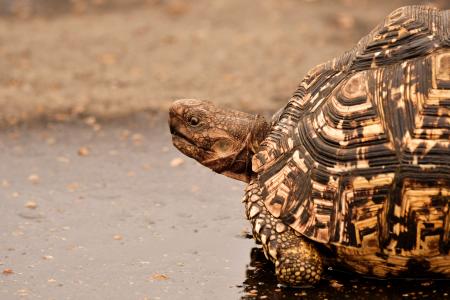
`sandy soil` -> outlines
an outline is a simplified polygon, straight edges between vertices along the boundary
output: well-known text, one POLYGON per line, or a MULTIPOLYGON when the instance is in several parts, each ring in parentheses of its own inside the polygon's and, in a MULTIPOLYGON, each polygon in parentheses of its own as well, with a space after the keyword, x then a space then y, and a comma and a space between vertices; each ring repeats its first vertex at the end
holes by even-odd
MULTIPOLYGON (((285 103, 306 71, 315 65, 337 55, 350 48, 390 11, 405 4, 430 2, 414 0, 363 1, 349 0, 330 1, 320 0, 246 0, 185 1, 177 0, 35 0, 0 0, 0 10, 4 15, 0 22, 0 122, 4 125, 41 118, 62 120, 76 116, 92 115, 105 118, 112 118, 138 111, 164 109, 173 100, 179 98, 200 98, 231 105, 237 108, 255 111, 274 111, 285 103)), ((441 7, 448 6, 448 1, 440 0, 431 3, 441 7)))

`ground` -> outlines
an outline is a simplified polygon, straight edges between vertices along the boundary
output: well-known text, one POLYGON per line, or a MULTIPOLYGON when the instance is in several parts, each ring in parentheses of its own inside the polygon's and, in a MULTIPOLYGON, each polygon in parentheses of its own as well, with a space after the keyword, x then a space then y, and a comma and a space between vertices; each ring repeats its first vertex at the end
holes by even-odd
MULTIPOLYGON (((306 71, 311 67, 341 53, 352 46, 391 10, 402 5, 419 1, 379 1, 223 0, 209 1, 71 0, 0 0, 0 125, 0 207, 2 212, 0 238, 0 299, 292 299, 297 297, 327 299, 349 297, 392 299, 406 297, 446 298, 450 292, 447 281, 376 281, 359 278, 353 274, 330 272, 317 289, 289 290, 276 286, 272 268, 248 234, 250 229, 241 202, 243 184, 213 173, 181 155, 172 147, 167 126, 167 107, 174 99, 191 97, 206 99, 239 109, 269 114, 285 103, 306 71)), ((448 6, 447 1, 434 1, 434 6, 448 6)))
MULTIPOLYGON (((38 118, 66 119, 70 117, 92 115, 103 118, 111 118, 145 110, 154 111, 165 109, 173 99, 192 97, 206 99, 238 108, 254 111, 275 111, 286 102, 308 69, 335 56, 352 47, 393 9, 406 4, 428 3, 420 0, 408 1, 402 0, 364 1, 342 0, 335 1, 315 0, 246 0, 198 0, 194 1, 162 0, 0 0, 0 11, 10 14, 0 18, 0 34, 2 41, 0 48, 0 123, 12 124, 38 118)), ((448 6, 447 0, 437 0, 431 4, 442 7, 448 6)))

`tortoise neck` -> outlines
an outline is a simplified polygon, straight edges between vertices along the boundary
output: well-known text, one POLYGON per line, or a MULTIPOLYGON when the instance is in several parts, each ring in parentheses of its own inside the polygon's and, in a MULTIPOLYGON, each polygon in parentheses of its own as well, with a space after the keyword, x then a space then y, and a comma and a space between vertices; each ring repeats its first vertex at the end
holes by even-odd
POLYGON ((255 174, 252 170, 252 159, 253 155, 257 152, 261 143, 266 137, 270 131, 270 127, 266 120, 260 115, 258 114, 254 116, 254 121, 250 122, 248 132, 246 137, 242 144, 241 150, 237 153, 236 158, 240 158, 241 161, 245 161, 245 166, 242 178, 240 180, 248 183, 255 174))
POLYGON ((248 123, 240 128, 242 131, 241 136, 241 140, 237 149, 228 155, 215 158, 207 161, 203 161, 202 164, 212 169, 216 172, 224 175, 228 177, 248 183, 255 174, 252 170, 252 157, 258 150, 260 144, 268 134, 270 129, 269 125, 261 115, 253 115, 247 119, 248 123))

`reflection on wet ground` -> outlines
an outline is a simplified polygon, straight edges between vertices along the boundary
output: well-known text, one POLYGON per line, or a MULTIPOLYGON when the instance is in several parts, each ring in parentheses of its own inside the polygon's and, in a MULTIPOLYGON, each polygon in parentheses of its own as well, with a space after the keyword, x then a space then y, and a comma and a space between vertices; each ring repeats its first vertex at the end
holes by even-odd
POLYGON ((170 138, 165 118, 143 115, 138 118, 108 124, 89 119, 82 123, 62 124, 17 128, 0 133, 0 210, 2 214, 0 221, 0 290, 0 299, 16 299, 27 296, 31 299, 120 299, 159 300, 212 299, 217 300, 242 299, 444 299, 450 296, 450 281, 428 280, 370 280, 348 273, 329 271, 324 280, 314 289, 289 289, 278 286, 272 265, 248 234, 250 229, 239 200, 243 192, 243 184, 213 173, 192 160, 181 158, 178 152, 170 146, 170 138))
POLYGON ((450 280, 411 280, 405 279, 385 280, 369 279, 353 274, 334 270, 330 270, 325 274, 325 278, 317 287, 308 289, 301 289, 285 288, 278 285, 274 272, 273 264, 266 259, 261 248, 257 247, 251 249, 251 260, 246 271, 246 279, 241 286, 245 294, 241 298, 242 300, 257 299, 266 299, 270 300, 287 299, 372 299, 446 299, 450 297, 450 280))

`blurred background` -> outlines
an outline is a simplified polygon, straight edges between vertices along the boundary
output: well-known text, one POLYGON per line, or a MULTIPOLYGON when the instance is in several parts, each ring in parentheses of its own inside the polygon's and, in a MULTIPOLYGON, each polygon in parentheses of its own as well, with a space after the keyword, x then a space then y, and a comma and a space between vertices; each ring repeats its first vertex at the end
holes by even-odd
POLYGON ((241 201, 244 184, 214 173, 182 155, 172 147, 167 121, 167 108, 173 100, 180 98, 199 98, 242 110, 269 115, 285 104, 308 69, 350 49, 391 11, 406 4, 425 4, 449 9, 449 0, 424 1, 416 0, 146 0, 0 0, 0 299, 133 299, 148 300, 169 299, 340 299, 446 299, 450 294, 449 281, 385 281, 364 279, 352 274, 329 272, 315 289, 285 289, 278 286, 272 266, 252 239, 241 201))
POLYGON ((439 7, 448 6, 448 0, 425 1, 417 0, 338 0, 334 1, 320 0, 213 0, 22 0, 0 0, 0 124, 12 124, 42 118, 64 120, 78 116, 92 115, 103 118, 112 118, 140 111, 155 111, 166 108, 171 101, 177 98, 203 98, 253 111, 275 110, 284 104, 308 69, 337 55, 350 48, 395 8, 408 4, 427 4, 439 7))

